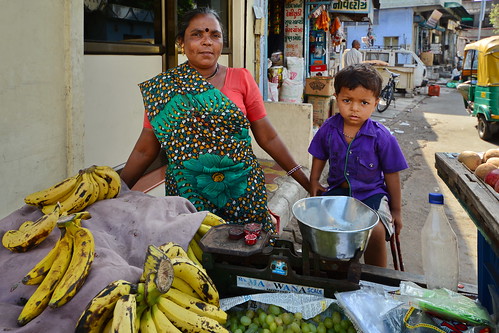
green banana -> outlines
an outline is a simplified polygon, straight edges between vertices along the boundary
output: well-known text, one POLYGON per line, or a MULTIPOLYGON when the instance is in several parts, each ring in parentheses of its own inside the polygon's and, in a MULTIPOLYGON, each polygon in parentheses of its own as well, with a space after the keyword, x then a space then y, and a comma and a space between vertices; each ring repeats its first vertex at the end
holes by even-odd
POLYGON ((58 256, 55 260, 46 276, 27 302, 18 318, 17 322, 20 327, 24 325, 39 315, 47 306, 50 300, 52 293, 63 277, 69 266, 71 260, 73 243, 71 235, 63 230, 64 234, 62 237, 61 243, 58 247, 60 251, 58 256))
POLYGON ((116 303, 121 296, 131 294, 137 292, 137 286, 125 280, 118 280, 110 283, 95 296, 92 299, 87 305, 84 311, 77 322, 75 333, 87 333, 100 332, 103 326, 112 316, 116 303))

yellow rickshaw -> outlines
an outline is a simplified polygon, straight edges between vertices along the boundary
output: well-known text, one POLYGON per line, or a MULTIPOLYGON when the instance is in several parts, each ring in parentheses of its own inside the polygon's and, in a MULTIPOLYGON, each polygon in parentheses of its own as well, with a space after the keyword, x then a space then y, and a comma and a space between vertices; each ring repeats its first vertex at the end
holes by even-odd
POLYGON ((465 46, 465 52, 462 72, 462 76, 465 83, 457 87, 465 99, 465 104, 469 113, 477 118, 478 122, 478 133, 480 137, 485 140, 491 139, 499 128, 499 36, 492 36, 469 44, 465 46))

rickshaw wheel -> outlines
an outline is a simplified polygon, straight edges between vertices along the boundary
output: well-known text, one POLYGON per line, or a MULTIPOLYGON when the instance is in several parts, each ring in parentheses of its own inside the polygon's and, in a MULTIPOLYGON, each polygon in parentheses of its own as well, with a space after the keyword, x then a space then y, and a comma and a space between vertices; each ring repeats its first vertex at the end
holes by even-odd
POLYGON ((482 116, 478 116, 478 127, 477 125, 479 137, 484 140, 488 140, 492 138, 492 127, 483 115, 482 116))

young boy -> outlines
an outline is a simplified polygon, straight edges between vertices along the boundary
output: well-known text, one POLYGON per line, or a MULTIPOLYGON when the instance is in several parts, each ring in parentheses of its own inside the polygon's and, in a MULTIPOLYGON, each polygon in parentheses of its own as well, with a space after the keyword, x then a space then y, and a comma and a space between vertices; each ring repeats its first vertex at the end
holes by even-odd
POLYGON ((399 233, 402 227, 401 212, 401 189, 399 172, 407 168, 407 163, 395 137, 382 125, 370 118, 378 102, 382 84, 382 78, 374 68, 367 64, 357 64, 346 67, 336 74, 334 83, 336 102, 338 103, 339 113, 325 121, 314 137, 308 150, 313 157, 310 179, 312 196, 342 195, 355 197, 379 213, 381 221, 374 228, 364 255, 364 263, 383 267, 387 267, 386 242, 394 232, 399 233), (327 161, 329 162, 328 187, 324 188, 318 181, 327 161))

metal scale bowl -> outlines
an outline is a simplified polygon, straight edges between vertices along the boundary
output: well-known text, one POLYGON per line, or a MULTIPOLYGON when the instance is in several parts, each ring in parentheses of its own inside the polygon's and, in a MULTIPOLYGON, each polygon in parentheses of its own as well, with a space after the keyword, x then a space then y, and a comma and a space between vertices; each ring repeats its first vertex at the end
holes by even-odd
POLYGON ((232 240, 226 236, 231 225, 222 225, 211 228, 200 241, 200 245, 204 252, 202 264, 214 281, 222 297, 227 297, 250 294, 257 292, 294 292, 312 294, 333 298, 336 291, 358 290, 361 271, 359 260, 365 248, 371 230, 379 220, 377 213, 356 199, 345 197, 315 197, 300 200, 293 206, 293 212, 298 221, 303 240, 301 246, 290 240, 277 239, 270 245, 270 236, 263 231, 255 245, 246 245, 243 240, 232 240))

